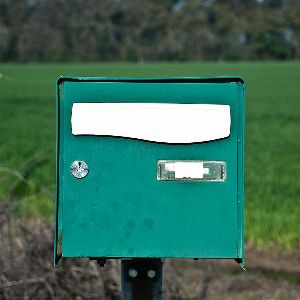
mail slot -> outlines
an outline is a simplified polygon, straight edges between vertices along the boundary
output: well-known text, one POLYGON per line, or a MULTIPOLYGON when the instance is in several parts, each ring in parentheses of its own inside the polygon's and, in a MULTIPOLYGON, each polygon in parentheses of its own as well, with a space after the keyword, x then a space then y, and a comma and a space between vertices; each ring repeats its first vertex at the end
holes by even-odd
POLYGON ((55 264, 63 257, 118 258, 221 258, 234 259, 241 264, 244 260, 243 244, 244 170, 244 81, 238 77, 147 79, 123 78, 81 78, 61 77, 57 84, 57 194, 56 201, 55 264))

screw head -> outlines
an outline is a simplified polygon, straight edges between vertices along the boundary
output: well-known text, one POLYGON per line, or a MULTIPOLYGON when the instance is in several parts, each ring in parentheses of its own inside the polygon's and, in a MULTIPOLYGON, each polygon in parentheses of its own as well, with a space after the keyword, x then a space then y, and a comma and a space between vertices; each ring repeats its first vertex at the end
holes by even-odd
POLYGON ((128 272, 129 277, 133 278, 137 277, 138 273, 136 269, 129 269, 128 272))
POLYGON ((151 279, 153 279, 156 275, 156 271, 151 269, 147 271, 147 276, 151 279))
POLYGON ((85 161, 81 160, 76 160, 71 164, 70 168, 71 174, 76 178, 81 179, 87 176, 89 172, 89 168, 85 161))

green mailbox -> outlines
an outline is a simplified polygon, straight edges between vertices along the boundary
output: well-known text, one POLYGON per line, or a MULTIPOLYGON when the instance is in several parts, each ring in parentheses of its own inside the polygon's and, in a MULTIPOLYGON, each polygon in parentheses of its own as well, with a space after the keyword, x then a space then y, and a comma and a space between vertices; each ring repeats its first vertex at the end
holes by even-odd
POLYGON ((238 77, 148 79, 126 78, 77 78, 63 77, 58 80, 57 91, 57 189, 55 245, 55 265, 63 257, 118 258, 229 258, 243 264, 244 151, 244 81, 238 77))

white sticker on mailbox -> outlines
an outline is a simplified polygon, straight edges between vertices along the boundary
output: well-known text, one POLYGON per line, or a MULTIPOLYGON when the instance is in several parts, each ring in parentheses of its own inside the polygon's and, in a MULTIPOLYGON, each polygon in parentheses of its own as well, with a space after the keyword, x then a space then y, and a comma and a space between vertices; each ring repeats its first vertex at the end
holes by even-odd
POLYGON ((202 179, 204 174, 208 174, 209 172, 209 168, 204 168, 203 166, 203 162, 175 162, 174 164, 175 174, 175 178, 178 179, 187 178, 202 179))
POLYGON ((73 135, 86 135, 109 136, 121 137, 138 139, 155 142, 168 143, 181 143, 185 144, 209 141, 228 137, 230 133, 231 118, 229 105, 205 104, 136 103, 73 103, 71 122, 73 135))

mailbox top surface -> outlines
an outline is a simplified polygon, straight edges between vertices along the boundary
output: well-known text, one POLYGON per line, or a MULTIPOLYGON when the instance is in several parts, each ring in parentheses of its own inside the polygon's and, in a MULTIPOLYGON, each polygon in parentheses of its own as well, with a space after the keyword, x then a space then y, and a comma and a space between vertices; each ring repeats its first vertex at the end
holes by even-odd
MULTIPOLYGON (((55 263, 61 256, 72 257, 166 257, 199 258, 233 258, 243 261, 243 248, 244 142, 244 81, 238 77, 170 78, 81 78, 63 77, 58 80, 57 99, 57 186, 55 252, 55 263), (72 134, 71 125, 72 108, 74 103, 168 103, 191 104, 218 104, 230 106, 231 122, 230 134, 227 138, 203 143, 183 144, 165 144, 133 139, 108 136, 76 136, 72 134), (159 160, 195 160, 226 161, 227 177, 225 182, 163 182, 157 180, 157 165, 159 160), (78 180, 70 174, 70 166, 77 158, 86 161, 90 170, 86 178, 78 180)), ((164 120, 152 120, 159 123, 164 120)))
POLYGON ((143 78, 135 77, 137 78, 121 77, 81 77, 61 76, 57 81, 57 87, 59 87, 62 83, 67 82, 106 82, 141 83, 239 83, 246 84, 243 78, 239 76, 225 76, 203 77, 173 77, 169 78, 165 77, 161 78, 143 78))

